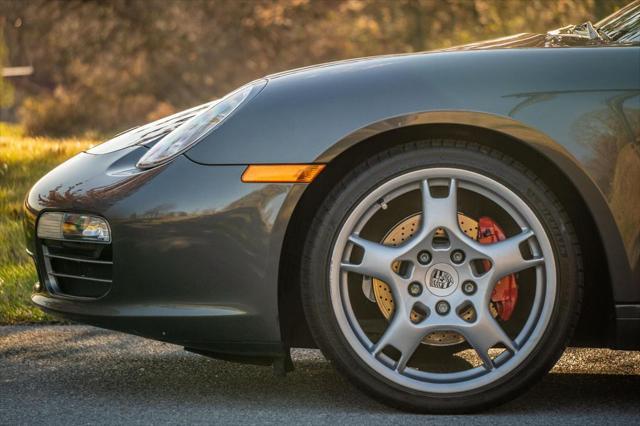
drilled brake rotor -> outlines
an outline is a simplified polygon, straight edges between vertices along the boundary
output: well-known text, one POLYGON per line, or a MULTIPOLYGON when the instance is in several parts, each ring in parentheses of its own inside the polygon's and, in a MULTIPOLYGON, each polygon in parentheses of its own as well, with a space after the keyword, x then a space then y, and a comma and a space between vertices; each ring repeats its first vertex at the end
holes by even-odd
MULTIPOLYGON (((409 239, 416 233, 420 226, 421 214, 418 213, 405 219, 392 228, 383 239, 382 242, 385 245, 397 246, 409 239)), ((391 317, 394 310, 394 300, 389 286, 383 281, 374 278, 372 281, 373 290, 377 304, 381 312, 388 321, 391 317)), ((466 341, 461 335, 455 332, 442 331, 429 334, 423 339, 423 343, 436 346, 446 346, 458 344, 466 341)), ((475 240, 478 236, 478 222, 462 213, 458 213, 458 221, 461 229, 466 235, 475 240)), ((460 314, 465 319, 470 320, 475 315, 472 306, 460 314)), ((411 319, 414 323, 418 323, 423 319, 423 315, 415 311, 411 311, 411 319)), ((446 236, 443 230, 436 231, 436 238, 446 236)), ((401 263, 397 262, 392 265, 393 269, 398 272, 401 263)))

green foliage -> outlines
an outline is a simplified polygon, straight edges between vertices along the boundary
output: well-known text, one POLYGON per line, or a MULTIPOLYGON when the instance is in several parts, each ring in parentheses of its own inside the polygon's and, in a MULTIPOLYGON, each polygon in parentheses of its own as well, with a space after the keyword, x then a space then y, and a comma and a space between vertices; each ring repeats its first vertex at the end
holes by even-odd
MULTIPOLYGON (((24 136, 24 130, 22 126, 15 124, 4 122, 0 122, 0 137, 11 138, 16 138, 24 136)), ((2 174, 0 171, 0 177, 2 174)))
POLYGON ((12 63, 34 64, 35 74, 20 85, 17 95, 21 118, 30 134, 64 135, 80 134, 89 130, 105 133, 117 131, 217 97, 246 82, 269 73, 316 63, 353 57, 427 50, 522 32, 543 32, 566 24, 597 20, 625 4, 628 0, 275 0, 121 0, 99 1, 57 0, 4 0, 0 14, 5 16, 5 35, 12 63))
POLYGON ((32 322, 44 320, 48 318, 39 310, 30 305, 29 297, 33 285, 37 279, 33 263, 25 250, 24 233, 22 227, 22 206, 25 195, 30 187, 45 173, 72 155, 89 147, 96 142, 79 140, 58 140, 21 137, 21 128, 0 122, 0 323, 32 322))
MULTIPOLYGON (((14 101, 14 89, 7 79, 0 77, 0 108, 4 107, 8 107, 12 105, 14 101)), ((6 65, 7 61, 7 49, 4 40, 3 33, 4 32, 0 31, 0 71, 6 65)), ((0 24, 0 30, 2 30, 2 26, 0 24)))

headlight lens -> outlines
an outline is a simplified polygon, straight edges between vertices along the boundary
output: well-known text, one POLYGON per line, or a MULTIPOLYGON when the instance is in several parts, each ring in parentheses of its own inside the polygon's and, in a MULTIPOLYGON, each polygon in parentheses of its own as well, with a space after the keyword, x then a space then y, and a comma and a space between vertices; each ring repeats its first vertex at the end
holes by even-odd
POLYGON ((251 97, 255 96, 266 84, 266 80, 258 80, 242 87, 227 95, 218 102, 187 121, 158 142, 138 161, 137 166, 143 169, 147 169, 164 163, 187 150, 206 136, 217 127, 241 105, 251 97))
POLYGON ((109 225, 103 218, 91 215, 56 212, 44 212, 38 221, 37 230, 37 237, 45 239, 68 240, 78 240, 107 243, 111 242, 111 235, 109 225))
POLYGON ((143 145, 153 141, 169 133, 194 116, 215 104, 219 100, 215 100, 208 103, 194 107, 160 119, 142 126, 136 127, 128 130, 117 135, 113 138, 105 142, 90 148, 87 152, 94 155, 106 154, 136 145, 143 145))

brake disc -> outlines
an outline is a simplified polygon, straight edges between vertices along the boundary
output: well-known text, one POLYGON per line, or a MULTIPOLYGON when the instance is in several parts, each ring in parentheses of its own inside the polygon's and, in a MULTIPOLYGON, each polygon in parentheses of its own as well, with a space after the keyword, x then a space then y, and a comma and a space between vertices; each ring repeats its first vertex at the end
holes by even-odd
MULTIPOLYGON (((386 245, 397 246, 409 239, 419 230, 421 218, 421 214, 417 213, 403 220, 393 227, 382 240, 382 244, 386 245)), ((394 312, 394 300, 389 286, 383 281, 373 278, 372 285, 376 303, 384 317, 389 320, 394 312)), ((458 344, 466 341, 461 335, 455 332, 442 331, 429 334, 424 338, 422 343, 435 346, 448 346, 458 344)), ((478 222, 462 213, 458 213, 458 221, 461 229, 472 239, 477 240, 478 234, 478 222)), ((470 307, 460 314, 464 319, 471 320, 475 314, 474 309, 470 307)), ((423 319, 424 315, 415 311, 411 311, 411 320, 415 323, 419 322, 423 319)), ((436 232, 436 238, 446 238, 446 234, 442 229, 436 232)), ((396 262, 392 266, 397 273, 400 267, 400 262, 396 262)))

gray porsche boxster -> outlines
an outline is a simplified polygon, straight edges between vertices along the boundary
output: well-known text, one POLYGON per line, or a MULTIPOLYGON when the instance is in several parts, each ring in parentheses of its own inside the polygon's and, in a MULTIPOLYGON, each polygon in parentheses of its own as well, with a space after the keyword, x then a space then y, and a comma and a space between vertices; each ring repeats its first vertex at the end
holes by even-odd
POLYGON ((272 364, 279 375, 291 369, 290 347, 316 347, 359 388, 392 406, 419 412, 466 412, 494 406, 526 390, 552 367, 568 344, 640 349, 640 2, 636 1, 599 22, 568 26, 543 34, 525 34, 433 52, 356 59, 289 71, 256 80, 212 102, 130 130, 67 161, 37 182, 25 200, 27 245, 39 272, 31 300, 43 310, 69 319, 177 344, 192 352, 233 361, 272 364))

